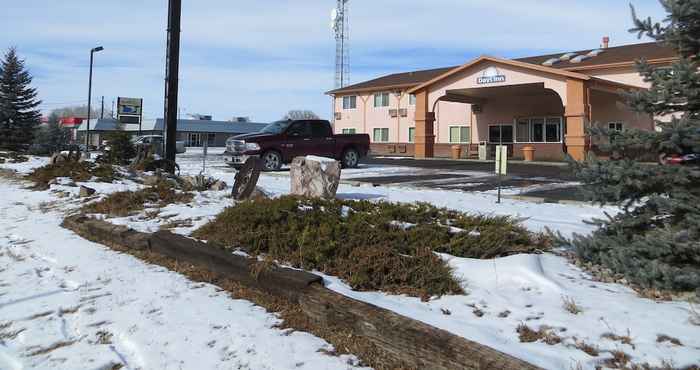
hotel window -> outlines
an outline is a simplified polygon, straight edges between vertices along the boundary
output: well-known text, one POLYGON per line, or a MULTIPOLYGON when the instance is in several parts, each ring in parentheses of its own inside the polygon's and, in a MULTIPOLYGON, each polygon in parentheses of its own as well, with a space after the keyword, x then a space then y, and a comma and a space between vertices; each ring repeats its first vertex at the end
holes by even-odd
POLYGON ((356 101, 357 97, 355 96, 344 96, 343 99, 343 109, 346 110, 352 109, 356 109, 356 101))
POLYGON ((544 137, 544 122, 545 122, 544 118, 531 118, 530 121, 532 133, 531 136, 531 141, 540 143, 545 142, 544 137))
POLYGON ((562 121, 561 117, 533 117, 531 118, 521 118, 516 121, 516 142, 523 143, 558 143, 562 141, 562 121))
POLYGON ((342 130, 342 134, 354 134, 356 133, 356 129, 354 128, 345 128, 343 129, 342 130))
POLYGON ((373 141, 376 142, 388 142, 389 140, 389 129, 387 128, 375 128, 373 131, 373 141))
POLYGON ((622 131, 623 129, 623 123, 621 122, 610 122, 609 125, 609 129, 611 130, 618 131, 622 131))
POLYGON ((374 106, 375 108, 382 107, 388 107, 389 105, 389 93, 384 92, 386 93, 378 93, 374 95, 374 106))
POLYGON ((408 142, 411 143, 415 142, 415 127, 409 127, 408 136, 408 142))
POLYGON ((470 139, 470 126, 449 126, 449 143, 469 143, 470 139))
POLYGON ((416 96, 413 94, 409 94, 409 105, 411 106, 415 106, 416 104, 416 96))
POLYGON ((503 143, 513 143, 513 127, 512 123, 507 125, 489 125, 489 143, 500 143, 502 138, 503 143))

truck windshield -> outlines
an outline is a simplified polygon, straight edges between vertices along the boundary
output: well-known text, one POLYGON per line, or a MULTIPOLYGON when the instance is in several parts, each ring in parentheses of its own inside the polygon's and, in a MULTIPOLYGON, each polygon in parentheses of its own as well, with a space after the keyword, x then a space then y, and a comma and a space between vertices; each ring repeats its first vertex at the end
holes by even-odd
POLYGON ((269 124, 262 129, 261 132, 264 133, 279 134, 285 131, 288 126, 290 125, 291 121, 283 120, 285 121, 277 121, 269 124))

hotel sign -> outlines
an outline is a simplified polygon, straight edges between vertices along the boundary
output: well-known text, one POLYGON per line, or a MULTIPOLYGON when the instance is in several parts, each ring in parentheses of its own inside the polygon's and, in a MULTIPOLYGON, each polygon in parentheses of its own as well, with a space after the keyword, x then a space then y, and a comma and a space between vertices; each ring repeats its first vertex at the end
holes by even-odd
POLYGON ((477 78, 477 84, 488 84, 506 82, 506 76, 500 73, 500 71, 495 67, 489 67, 483 72, 482 76, 477 78))

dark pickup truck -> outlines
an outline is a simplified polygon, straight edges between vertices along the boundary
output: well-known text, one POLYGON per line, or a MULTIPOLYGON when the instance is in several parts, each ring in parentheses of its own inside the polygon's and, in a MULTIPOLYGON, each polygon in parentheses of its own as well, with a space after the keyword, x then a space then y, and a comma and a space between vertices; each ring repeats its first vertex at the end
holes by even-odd
POLYGON ((289 163, 296 157, 301 156, 312 155, 336 159, 341 161, 343 167, 355 168, 361 158, 366 156, 369 150, 369 134, 344 134, 334 135, 330 122, 323 120, 284 120, 271 123, 258 133, 239 135, 228 139, 226 143, 225 162, 234 167, 241 167, 249 157, 260 157, 263 161, 264 171, 277 171, 284 163, 289 163))

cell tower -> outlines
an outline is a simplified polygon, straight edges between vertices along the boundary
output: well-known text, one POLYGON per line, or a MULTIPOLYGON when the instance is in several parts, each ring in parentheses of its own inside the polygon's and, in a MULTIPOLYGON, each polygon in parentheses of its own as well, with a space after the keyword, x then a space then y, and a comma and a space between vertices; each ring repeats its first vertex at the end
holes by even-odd
POLYGON ((347 4, 349 0, 337 0, 337 5, 331 12, 331 27, 334 33, 336 41, 336 56, 335 79, 335 88, 341 88, 349 84, 349 35, 348 8, 347 4))

